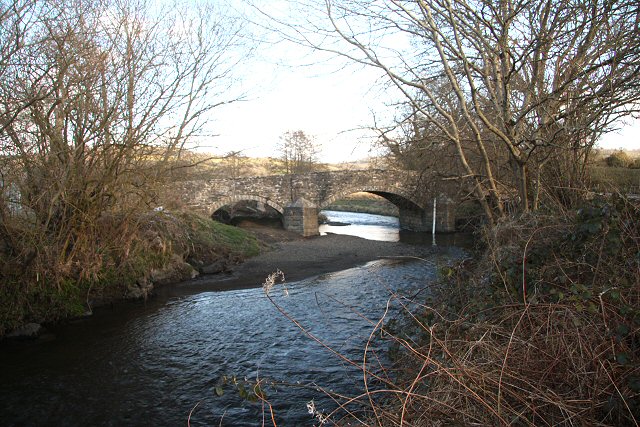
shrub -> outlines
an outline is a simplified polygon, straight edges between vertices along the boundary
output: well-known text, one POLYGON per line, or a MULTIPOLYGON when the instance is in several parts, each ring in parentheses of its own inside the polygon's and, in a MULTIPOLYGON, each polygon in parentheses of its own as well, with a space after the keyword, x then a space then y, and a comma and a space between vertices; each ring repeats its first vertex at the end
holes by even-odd
POLYGON ((393 342, 392 353, 396 362, 393 381, 387 382, 384 390, 367 393, 359 401, 370 405, 372 421, 365 425, 636 425, 640 417, 640 234, 639 207, 618 197, 595 201, 567 217, 546 217, 532 216, 498 226, 486 234, 486 253, 472 264, 443 270, 446 278, 425 302, 420 300, 397 327, 384 326, 385 335, 393 342))
POLYGON ((631 158, 626 152, 622 151, 617 151, 609 156, 605 159, 607 166, 612 167, 628 167, 631 163, 631 158))

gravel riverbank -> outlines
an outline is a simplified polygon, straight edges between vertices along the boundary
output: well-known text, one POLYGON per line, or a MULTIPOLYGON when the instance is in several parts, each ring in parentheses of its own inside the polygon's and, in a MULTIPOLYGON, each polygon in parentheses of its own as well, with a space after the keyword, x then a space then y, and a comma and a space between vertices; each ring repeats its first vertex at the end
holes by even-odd
POLYGON ((230 273, 207 276, 177 285, 181 287, 197 288, 199 290, 223 290, 259 287, 270 273, 280 270, 284 273, 287 281, 298 280, 320 274, 347 269, 381 258, 394 257, 420 257, 432 253, 434 249, 427 246, 419 246, 396 242, 373 241, 346 235, 327 235, 308 238, 302 238, 274 243, 271 244, 271 249, 234 267, 230 273))

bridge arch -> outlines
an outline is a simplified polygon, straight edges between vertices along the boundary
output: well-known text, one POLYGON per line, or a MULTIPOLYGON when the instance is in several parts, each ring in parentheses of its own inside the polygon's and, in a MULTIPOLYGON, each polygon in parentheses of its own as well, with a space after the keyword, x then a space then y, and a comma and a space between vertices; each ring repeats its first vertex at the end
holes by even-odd
POLYGON ((355 188, 351 188, 347 190, 342 190, 327 198, 320 203, 319 208, 320 210, 325 208, 338 200, 342 199, 351 194, 359 192, 365 192, 379 196, 385 199, 399 208, 417 210, 421 210, 424 208, 419 203, 411 198, 401 194, 395 189, 374 189, 366 187, 363 188, 357 187, 355 188))
POLYGON ((255 201, 263 203, 271 207, 277 211, 282 215, 284 215, 284 210, 283 206, 276 202, 268 198, 262 196, 246 194, 236 195, 226 197, 219 200, 214 203, 210 209, 210 213, 211 215, 224 206, 234 204, 243 201, 255 201))

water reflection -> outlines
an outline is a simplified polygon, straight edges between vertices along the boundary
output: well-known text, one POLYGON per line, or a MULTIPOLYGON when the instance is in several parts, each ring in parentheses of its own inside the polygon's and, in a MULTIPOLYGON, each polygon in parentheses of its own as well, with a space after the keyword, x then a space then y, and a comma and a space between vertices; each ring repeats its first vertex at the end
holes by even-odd
POLYGON ((321 225, 319 230, 321 235, 325 235, 329 233, 355 236, 371 240, 396 242, 400 240, 399 227, 399 220, 395 217, 379 215, 326 210, 321 212, 325 214, 330 222, 344 223, 349 225, 331 225, 325 224, 321 225))
MULTIPOLYGON (((415 232, 404 230, 400 230, 398 217, 359 213, 325 210, 321 212, 332 222, 343 223, 350 225, 320 225, 320 235, 333 234, 351 235, 371 240, 396 242, 398 241, 414 245, 431 245, 434 239, 430 232, 415 232)), ((435 240, 437 246, 456 246, 466 248, 472 248, 475 243, 475 239, 471 233, 436 233, 435 240)))

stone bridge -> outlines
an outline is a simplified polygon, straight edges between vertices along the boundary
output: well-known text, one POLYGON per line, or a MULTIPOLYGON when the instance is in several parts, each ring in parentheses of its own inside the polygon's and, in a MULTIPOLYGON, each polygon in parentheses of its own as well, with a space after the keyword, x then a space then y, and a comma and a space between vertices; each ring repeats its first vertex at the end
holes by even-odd
POLYGON ((307 236, 318 235, 318 212, 335 201, 355 192, 367 192, 383 197, 398 207, 400 228, 415 231, 432 231, 433 204, 436 199, 436 232, 452 232, 455 228, 454 204, 455 192, 452 186, 438 180, 426 180, 413 172, 371 169, 369 170, 318 172, 303 174, 218 179, 178 182, 174 184, 176 192, 185 206, 210 216, 223 206, 232 205, 241 201, 256 201, 261 202, 277 210, 283 217, 283 224, 285 228, 307 236))

